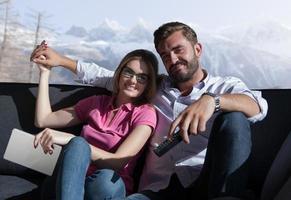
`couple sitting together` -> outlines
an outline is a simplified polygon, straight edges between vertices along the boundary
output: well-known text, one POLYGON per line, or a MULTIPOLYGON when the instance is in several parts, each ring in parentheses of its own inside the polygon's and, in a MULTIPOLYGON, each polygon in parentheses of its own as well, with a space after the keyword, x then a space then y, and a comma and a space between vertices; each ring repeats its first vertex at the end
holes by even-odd
POLYGON ((193 29, 181 22, 169 22, 159 27, 154 33, 154 42, 156 50, 162 60, 168 75, 158 75, 158 60, 151 51, 140 49, 129 52, 121 61, 115 72, 106 69, 95 64, 72 60, 59 54, 43 42, 32 52, 31 60, 39 65, 40 77, 36 106, 35 124, 45 129, 36 135, 34 146, 41 145, 45 153, 53 153, 53 144, 64 145, 55 173, 44 182, 42 194, 43 199, 55 198, 60 199, 133 199, 150 200, 177 199, 208 199, 225 195, 242 196, 247 184, 248 160, 251 150, 251 137, 250 124, 263 119, 266 115, 268 107, 260 92, 250 90, 239 78, 212 76, 201 64, 202 47, 193 29), (52 111, 49 99, 49 89, 48 84, 51 67, 62 66, 72 71, 85 83, 105 88, 112 92, 111 96, 94 96, 81 100, 74 106, 56 111, 52 111), (171 136, 177 129, 184 140, 160 158, 152 150, 167 137, 171 136), (145 160, 139 184, 138 191, 134 191, 133 172, 139 157, 144 150, 145 160), (80 137, 54 129, 74 125, 84 123, 80 137), (56 191, 47 191, 53 187, 56 191))

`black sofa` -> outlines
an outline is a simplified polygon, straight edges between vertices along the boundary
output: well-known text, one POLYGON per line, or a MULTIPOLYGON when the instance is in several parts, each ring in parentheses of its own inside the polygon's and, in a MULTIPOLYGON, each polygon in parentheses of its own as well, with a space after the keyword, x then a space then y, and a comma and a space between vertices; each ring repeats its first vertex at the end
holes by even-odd
MULTIPOLYGON (((3 155, 5 151, 10 135, 12 129, 17 128, 34 134, 41 131, 33 125, 34 117, 35 96, 37 91, 37 84, 11 83, 0 83, 0 176, 0 199, 39 199, 39 191, 41 183, 45 176, 31 170, 3 159, 3 155)), ((253 147, 251 157, 251 169, 249 177, 249 189, 259 198, 262 186, 269 169, 281 145, 291 129, 291 118, 289 117, 291 113, 291 89, 269 89, 265 90, 261 90, 269 105, 269 109, 267 117, 261 122, 252 125, 252 132, 253 147)), ((75 104, 79 100, 90 95, 109 93, 105 89, 86 86, 50 85, 50 98, 54 109, 56 109, 75 104)), ((80 132, 81 126, 76 126, 64 130, 77 134, 80 132)))

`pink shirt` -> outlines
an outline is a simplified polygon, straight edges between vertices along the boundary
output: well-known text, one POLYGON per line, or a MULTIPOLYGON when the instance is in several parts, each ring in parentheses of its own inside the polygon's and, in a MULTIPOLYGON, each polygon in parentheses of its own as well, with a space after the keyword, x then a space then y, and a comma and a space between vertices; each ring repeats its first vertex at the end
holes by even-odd
MULTIPOLYGON (((109 152, 114 153, 135 127, 139 125, 147 125, 155 129, 157 119, 155 110, 151 105, 147 104, 136 106, 130 103, 122 105, 116 112, 115 116, 110 120, 109 118, 114 110, 112 105, 113 97, 109 96, 102 96, 92 96, 78 102, 75 106, 75 111, 78 117, 81 121, 86 123, 83 127, 81 134, 90 144, 109 152)), ((133 179, 132 177, 134 168, 136 164, 137 156, 130 161, 123 169, 119 171, 119 175, 123 178, 128 193, 131 193, 133 189, 133 179)), ((97 169, 95 165, 91 164, 88 170, 89 175, 93 173, 97 169)))

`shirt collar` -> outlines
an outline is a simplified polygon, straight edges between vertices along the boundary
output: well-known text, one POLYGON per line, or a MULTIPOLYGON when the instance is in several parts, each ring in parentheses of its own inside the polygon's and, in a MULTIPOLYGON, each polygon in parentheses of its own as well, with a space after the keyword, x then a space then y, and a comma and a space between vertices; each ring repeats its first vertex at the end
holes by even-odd
POLYGON ((197 84, 192 87, 195 87, 199 89, 202 89, 206 84, 209 80, 210 77, 208 73, 205 69, 202 69, 205 75, 205 78, 197 84))
POLYGON ((132 108, 136 107, 131 103, 122 104, 119 108, 114 108, 114 103, 115 97, 112 96, 108 105, 108 109, 113 110, 126 109, 124 110, 130 111, 134 109, 132 108))
MULTIPOLYGON (((193 85, 193 90, 194 88, 197 89, 202 89, 206 84, 209 80, 210 76, 206 70, 207 69, 202 69, 205 75, 206 75, 204 79, 195 85, 193 85)), ((175 86, 173 82, 171 80, 169 76, 165 76, 165 81, 164 81, 166 89, 167 88, 171 88, 175 90, 179 91, 175 86)))

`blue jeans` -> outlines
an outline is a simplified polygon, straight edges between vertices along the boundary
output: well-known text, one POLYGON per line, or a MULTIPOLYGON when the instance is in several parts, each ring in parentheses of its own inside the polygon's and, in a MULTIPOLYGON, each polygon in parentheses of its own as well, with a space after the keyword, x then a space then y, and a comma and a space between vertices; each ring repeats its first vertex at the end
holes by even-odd
MULTIPOLYGON (((113 170, 107 169, 96 170, 92 175, 86 176, 87 169, 91 162, 91 151, 89 146, 87 142, 84 138, 80 137, 75 137, 63 148, 60 159, 58 165, 58 169, 56 181, 56 199, 67 200, 101 200, 114 199, 118 197, 126 197, 126 192, 124 183, 121 177, 115 172, 113 170)), ((45 199, 49 199, 46 196, 45 199)))
POLYGON ((208 143, 208 146, 204 164, 201 172, 199 176, 189 188, 183 188, 176 175, 175 174, 171 177, 171 181, 167 188, 159 191, 160 192, 144 191, 129 196, 125 199, 132 200, 154 200, 177 199, 209 199, 225 195, 236 196, 242 196, 246 188, 248 169, 248 161, 251 150, 251 134, 250 125, 244 114, 237 112, 231 112, 227 113, 223 113, 217 116, 213 125, 208 143))

